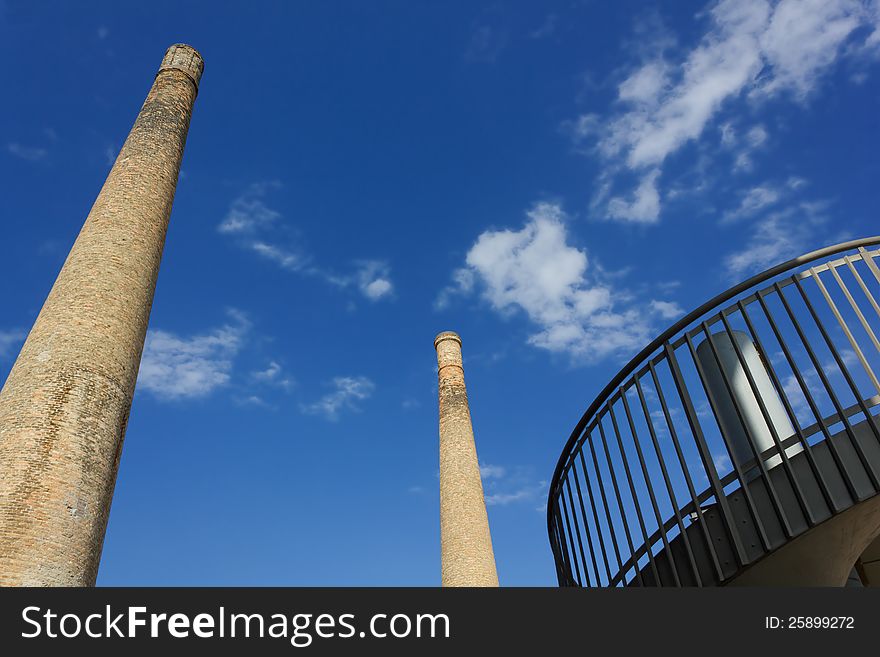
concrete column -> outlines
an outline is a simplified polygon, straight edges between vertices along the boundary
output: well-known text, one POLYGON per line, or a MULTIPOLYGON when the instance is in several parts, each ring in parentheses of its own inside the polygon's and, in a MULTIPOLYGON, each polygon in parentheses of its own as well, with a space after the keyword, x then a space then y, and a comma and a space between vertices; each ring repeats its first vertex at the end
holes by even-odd
POLYGON ((436 337, 434 344, 438 357, 439 395, 441 552, 443 586, 499 586, 470 415, 463 373, 460 336, 452 332, 443 332, 436 337))
POLYGON ((94 585, 124 437, 187 132, 203 66, 201 55, 188 45, 175 45, 168 49, 140 113, 55 282, 0 394, 0 585, 66 586, 94 585))

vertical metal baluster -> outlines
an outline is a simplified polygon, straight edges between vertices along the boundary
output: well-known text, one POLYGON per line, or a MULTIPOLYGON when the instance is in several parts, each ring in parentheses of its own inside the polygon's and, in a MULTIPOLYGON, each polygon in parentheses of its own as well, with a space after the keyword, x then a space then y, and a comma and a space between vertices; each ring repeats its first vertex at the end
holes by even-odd
MULTIPOLYGON (((766 530, 759 514, 743 472, 730 442, 724 431, 719 427, 719 432, 730 456, 731 463, 739 481, 740 487, 759 535, 760 539, 766 550, 772 549, 766 530)), ((760 458, 752 440, 748 435, 748 429, 743 418, 742 412, 733 394, 729 379, 723 368, 715 345, 711 338, 706 322, 701 322, 701 329, 709 342, 709 346, 727 392, 731 399, 738 418, 753 454, 764 478, 768 480, 766 468, 760 458)), ((717 419, 721 414, 708 389, 708 378, 689 337, 688 344, 698 372, 706 391, 707 398, 717 419)), ((774 509, 779 501, 774 499, 774 509)))
POLYGON ((564 566, 565 582, 565 586, 572 586, 576 584, 573 571, 568 553, 567 544, 559 501, 561 494, 561 490, 555 500, 555 513, 560 549, 564 566))
MULTIPOLYGON (((625 472, 631 495, 636 512, 645 547, 651 568, 658 586, 660 586, 660 579, 653 555, 648 544, 649 538, 641 509, 641 505, 637 496, 631 471, 628 464, 628 460, 624 449, 618 424, 613 410, 613 406, 609 406, 609 411, 612 421, 625 472)), ((643 583, 640 566, 638 564, 638 559, 634 553, 632 559, 635 568, 641 582, 643 583)), ((629 424, 635 440, 635 430, 631 420, 629 424)), ((624 393, 622 388, 618 390, 618 394, 622 397, 624 393)))
POLYGON ((876 314, 880 317, 880 306, 868 288, 865 282, 855 266, 853 259, 849 256, 845 256, 845 259, 850 270, 857 281, 860 287, 872 306, 876 314))
MULTIPOLYGON (((850 374, 808 297, 799 281, 795 276, 794 281, 801 296, 836 363, 841 373, 844 377, 876 438, 880 443, 880 431, 872 420, 870 413, 859 390, 852 379, 850 374)), ((830 396, 858 455, 869 476, 875 490, 880 490, 880 483, 877 475, 855 437, 850 423, 832 390, 826 376, 818 361, 815 366, 823 382, 828 388, 830 396)))
MULTIPOLYGON (((660 534, 664 547, 664 551, 671 568, 671 570, 676 587, 681 587, 681 583, 666 534, 664 527, 664 523, 659 510, 653 488, 639 441, 635 432, 633 434, 633 441, 637 454, 651 503, 658 526, 658 530, 660 534)), ((629 421, 632 422, 632 417, 626 397, 625 390, 621 398, 629 421)), ((639 387, 638 375, 633 380, 638 391, 639 387)), ((649 551, 653 546, 648 546, 649 551)))
MULTIPOLYGON (((600 584, 600 578, 598 565, 595 553, 593 540, 591 534, 578 478, 575 478, 575 483, 581 515, 583 522, 588 543, 589 550, 593 567, 593 571, 598 587, 600 584)), ((588 477, 588 473, 584 471, 585 481, 588 477)), ((572 455, 572 467, 574 467, 574 455, 572 455)), ((580 450, 581 446, 577 448, 580 450)))
MULTIPOLYGON (((846 297, 851 307, 857 316, 863 328, 869 337, 877 351, 880 352, 880 341, 877 337, 848 288, 845 284, 835 268, 831 268, 832 275, 843 293, 846 297)), ((878 315, 880 315, 880 308, 870 293, 865 286, 863 281, 853 266, 848 256, 846 256, 845 261, 865 294, 874 307, 878 315)))
MULTIPOLYGON (((636 390, 654 448, 676 521, 680 531, 688 559, 692 569, 699 582, 699 575, 689 539, 687 535, 673 488, 656 434, 646 402, 643 391, 638 378, 636 378, 636 390)), ((674 570, 675 566, 673 557, 670 550, 668 557, 674 570)), ((661 525, 661 531, 666 534, 665 529, 661 525)))
POLYGON ((878 283, 880 283, 880 272, 876 264, 873 260, 874 256, 863 248, 864 247, 859 247, 859 252, 863 260, 866 264, 874 276, 878 283))
MULTIPOLYGON (((873 384, 876 392, 880 395, 880 383, 866 359, 859 345, 826 288, 823 282, 814 268, 809 268, 812 276, 834 316, 843 331, 872 384, 873 384)), ((838 279, 839 284, 849 299, 855 309, 854 303, 840 280, 838 279)), ((863 399, 857 388, 854 393, 857 399, 863 399)))
POLYGON ((552 532, 550 526, 548 526, 549 536, 550 534, 551 551, 553 555, 557 578, 558 586, 563 587, 565 580, 562 565, 562 555, 559 546, 559 541, 558 520, 556 512, 552 513, 552 532))
MULTIPOLYGON (((618 573, 622 568, 622 563, 616 535, 607 501, 604 485, 597 459, 592 439, 592 431, 588 436, 588 441, 595 472, 597 473, 598 484, 611 538, 614 551, 618 566, 618 573)), ((601 438, 604 440, 604 431, 601 422, 601 413, 597 424, 601 438)))
MULTIPOLYGON (((794 475, 787 455, 781 445, 780 438, 764 402, 753 376, 740 347, 735 340, 732 329, 726 316, 721 312, 721 320, 727 335, 731 342, 740 365, 745 375, 751 391, 756 400, 764 421, 768 428, 775 447, 779 450, 780 457, 795 491, 797 500, 805 516, 809 517, 809 512, 799 483, 794 475)), ((771 500, 788 539, 794 535, 790 522, 787 517, 760 451, 754 443, 749 439, 771 496, 771 500)))
MULTIPOLYGON (((649 360, 649 368, 658 397, 676 454, 680 464, 698 521, 703 531, 704 538, 717 573, 721 579, 722 573, 716 551, 707 527, 692 479, 671 417, 665 397, 653 364, 649 360)), ((702 586, 702 579, 694 563, 694 574, 699 586, 702 586)))
MULTIPOLYGON (((667 341, 664 345, 664 349, 670 364, 670 369, 699 453, 726 528, 734 548, 739 565, 748 565, 748 560, 739 533, 718 475, 689 393, 671 344, 667 341)), ((692 358, 696 361, 693 346, 686 332, 684 336, 689 347, 692 358)))
MULTIPOLYGON (((630 553, 630 560, 634 560, 635 550, 627 520, 623 507, 621 495, 619 489, 614 466, 613 466, 605 434, 600 422, 600 433, 603 443, 603 448, 611 477, 620 516, 622 522, 627 543, 630 553)), ((612 408, 613 402, 613 398, 608 403, 608 411, 614 425, 614 420, 612 408)), ((641 586, 643 583, 640 571, 636 564, 635 570, 636 576, 641 586)), ((622 578, 625 585, 625 574, 622 574, 622 578)), ((613 427, 616 432, 616 425, 613 427)))
MULTIPOLYGON (((574 523, 578 547, 584 574, 588 586, 592 586, 590 577, 587 568, 587 564, 580 534, 580 529, 576 513, 574 511, 574 504, 569 477, 566 476, 565 483, 568 494, 568 498, 572 501, 572 513, 571 513, 574 523)), ((569 472, 577 479, 577 474, 573 465, 569 472)))
MULTIPOLYGON (((605 547, 605 540, 601 528, 592 490, 592 483, 590 479, 587 475, 588 471, 583 455, 583 443, 578 450, 577 456, 579 457, 582 468, 585 474, 585 483, 594 521, 594 526, 598 535, 598 541, 603 562, 609 583, 612 577, 605 547)), ((592 427, 588 431, 592 431, 592 427)))
POLYGON ((577 578, 577 582, 579 586, 583 586, 579 567, 574 550, 574 540, 570 537, 572 536, 568 510, 564 495, 561 492, 559 497, 564 511, 564 519, 567 532, 567 543, 569 544, 571 557, 570 562, 574 564, 574 567, 577 578))
MULTIPOLYGON (((803 433, 800 424, 774 369, 767 351, 764 347, 747 311, 745 304, 741 301, 737 304, 744 319, 751 336, 760 353, 764 354, 764 364, 792 425, 805 451, 810 468, 820 485, 820 489, 829 509, 834 509, 833 503, 827 481, 818 467, 810 445, 803 433)), ((812 528, 816 523, 816 518, 807 505, 807 517, 808 523, 812 528)))
MULTIPOLYGON (((601 581, 599 577, 599 565, 596 559, 596 552, 593 546, 593 536, 590 530, 590 523, 587 519, 587 512, 584 506, 584 499, 581 493, 581 484, 575 476, 574 483, 578 496, 578 505, 581 510, 581 517, 584 522, 584 531, 587 536, 587 546, 590 552, 590 560, 593 564, 593 573, 596 577, 596 586, 601 586, 601 581)), ((575 467, 574 453, 571 457, 571 468, 575 467)), ((577 449, 579 453, 582 448, 583 444, 583 437, 581 437, 581 442, 577 449)), ((589 473, 584 469, 584 480, 588 479, 589 473)), ((574 500, 572 500, 572 506, 574 506, 574 500)))
MULTIPOLYGON (((857 500, 856 492, 852 482, 852 477, 841 457, 825 423, 807 384, 776 324, 762 295, 758 293, 757 298, 764 314, 768 321, 805 398, 829 448, 832 457, 853 500, 857 500)), ((803 344, 805 338, 785 299, 778 284, 774 284, 774 289, 781 301, 803 344)), ((831 508, 836 513, 841 509, 831 500, 831 508)))

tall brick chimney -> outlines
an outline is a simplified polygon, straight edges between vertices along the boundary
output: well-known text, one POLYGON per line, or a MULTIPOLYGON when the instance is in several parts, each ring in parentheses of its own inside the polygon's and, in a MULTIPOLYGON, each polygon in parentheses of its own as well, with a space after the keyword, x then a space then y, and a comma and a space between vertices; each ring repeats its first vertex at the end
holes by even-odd
POLYGON ((95 581, 123 442, 191 114, 203 68, 202 56, 190 46, 179 44, 168 49, 143 106, 73 246, 0 393, 0 585, 63 586, 93 585, 95 581))
POLYGON ((439 394, 441 552, 443 586, 499 586, 465 385, 462 364, 461 339, 455 332, 442 332, 434 340, 438 360, 439 394))

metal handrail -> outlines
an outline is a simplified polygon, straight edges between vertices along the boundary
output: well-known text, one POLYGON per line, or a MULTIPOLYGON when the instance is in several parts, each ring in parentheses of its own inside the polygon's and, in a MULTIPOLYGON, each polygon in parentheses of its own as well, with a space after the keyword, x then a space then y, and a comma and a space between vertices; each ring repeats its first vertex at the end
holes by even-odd
MULTIPOLYGON (((664 331, 627 363, 600 392, 580 419, 567 441, 557 462, 548 492, 547 517, 548 532, 554 551, 554 558, 564 548, 557 543, 556 514, 558 510, 553 501, 561 494, 561 483, 576 447, 580 449, 580 441, 585 429, 590 432, 596 427, 588 428, 591 423, 598 423, 611 407, 620 391, 621 384, 635 372, 637 377, 649 372, 653 375, 653 366, 666 357, 670 348, 669 341, 693 323, 739 295, 767 281, 798 267, 844 252, 880 244, 880 235, 846 242, 814 251, 772 267, 724 291, 687 314, 664 331)), ((818 432, 839 419, 859 413, 880 403, 880 395, 866 400, 858 400, 857 404, 802 430, 795 435, 779 441, 772 447, 738 468, 743 472, 757 466, 764 467, 761 462, 775 454, 781 454, 783 459, 786 448, 818 432)), ((692 502, 681 509, 676 509, 676 516, 658 524, 658 528, 638 550, 632 550, 629 559, 614 578, 608 578, 612 585, 620 581, 627 569, 636 564, 639 558, 650 552, 651 547, 661 538, 665 541, 665 534, 681 521, 681 514, 687 514, 698 510, 694 503, 700 504, 715 494, 711 488, 694 497, 692 502)), ((793 284, 800 288, 798 279, 814 276, 819 272, 830 269, 837 278, 835 267, 859 259, 864 259, 870 267, 875 268, 874 263, 860 255, 818 265, 776 285, 776 289, 793 284)), ((672 345, 673 350, 686 342, 692 350, 691 338, 707 331, 708 326, 719 321, 726 323, 725 315, 736 311, 736 306, 732 306, 702 323, 676 340, 672 345)), ((762 303, 761 290, 739 300, 739 307, 757 301, 762 303)), ((737 472, 732 472, 717 482, 723 488, 737 479, 737 472)), ((597 465, 596 472, 601 479, 601 474, 597 465)), ((600 482, 600 491, 605 494, 600 482)), ((865 324, 864 317, 860 316, 861 321, 865 324)), ((573 513, 575 523, 578 517, 573 513)))

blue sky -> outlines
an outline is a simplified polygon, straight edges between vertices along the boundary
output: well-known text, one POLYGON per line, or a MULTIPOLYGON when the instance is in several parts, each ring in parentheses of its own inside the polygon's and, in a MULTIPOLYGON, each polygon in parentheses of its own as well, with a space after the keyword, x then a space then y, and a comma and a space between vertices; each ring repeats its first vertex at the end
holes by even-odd
POLYGON ((594 396, 631 356, 678 317, 747 275, 816 247, 877 233, 880 3, 854 0, 682 2, 407 2, 62 4, 0 1, 0 51, 5 101, 0 108, 0 174, 5 227, 0 260, 0 380, 5 377, 139 109, 167 45, 186 41, 201 51, 207 63, 191 126, 97 583, 108 585, 439 585, 436 376, 432 339, 444 329, 463 336, 466 373, 500 579, 506 585, 555 585, 544 512, 548 481, 568 434, 594 396))

